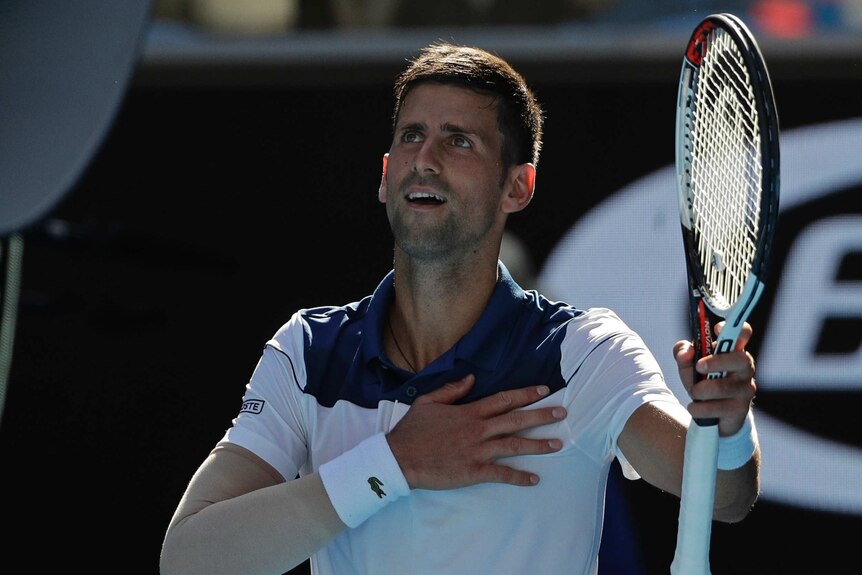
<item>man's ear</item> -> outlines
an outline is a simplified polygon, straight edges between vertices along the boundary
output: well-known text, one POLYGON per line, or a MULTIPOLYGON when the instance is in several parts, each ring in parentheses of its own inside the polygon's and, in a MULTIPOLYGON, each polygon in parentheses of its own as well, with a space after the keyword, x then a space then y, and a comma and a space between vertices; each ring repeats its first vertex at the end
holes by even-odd
POLYGON ((381 180, 378 192, 378 199, 380 203, 386 203, 387 197, 387 189, 386 180, 388 164, 388 159, 389 153, 384 153, 382 161, 382 173, 381 180))
POLYGON ((513 213, 522 210, 528 205, 532 198, 534 193, 536 176, 536 167, 531 163, 526 163, 514 166, 509 176, 510 180, 507 184, 509 188, 503 203, 503 208, 506 213, 513 213))

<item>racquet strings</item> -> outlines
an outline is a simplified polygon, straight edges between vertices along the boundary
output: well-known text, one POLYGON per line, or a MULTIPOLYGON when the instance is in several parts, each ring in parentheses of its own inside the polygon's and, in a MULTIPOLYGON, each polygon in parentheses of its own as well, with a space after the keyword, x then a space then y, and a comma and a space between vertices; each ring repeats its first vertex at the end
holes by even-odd
POLYGON ((696 121, 687 124, 690 130, 692 226, 703 276, 703 296, 712 309, 720 313, 733 307, 742 293, 757 254, 760 220, 762 170, 758 107, 743 55, 728 32, 716 28, 709 36, 707 49, 699 71, 694 113, 696 121))

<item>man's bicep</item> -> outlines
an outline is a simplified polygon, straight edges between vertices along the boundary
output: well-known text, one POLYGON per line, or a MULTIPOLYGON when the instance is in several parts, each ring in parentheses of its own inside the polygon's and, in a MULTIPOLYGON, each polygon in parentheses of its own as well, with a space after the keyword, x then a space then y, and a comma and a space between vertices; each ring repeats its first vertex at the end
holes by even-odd
POLYGON ((678 404, 659 402, 661 403, 645 403, 633 412, 626 423, 618 439, 619 447, 627 460, 644 480, 663 490, 679 495, 681 488, 681 481, 687 423, 690 419, 684 406, 678 404))

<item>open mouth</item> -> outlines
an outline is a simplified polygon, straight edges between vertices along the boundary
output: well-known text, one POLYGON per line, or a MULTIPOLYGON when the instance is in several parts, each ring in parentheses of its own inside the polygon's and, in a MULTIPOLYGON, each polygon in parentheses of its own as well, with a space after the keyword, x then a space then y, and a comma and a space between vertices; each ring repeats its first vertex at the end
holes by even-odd
POLYGON ((407 195, 408 202, 426 205, 438 205, 446 202, 445 198, 433 193, 421 192, 414 192, 407 195))

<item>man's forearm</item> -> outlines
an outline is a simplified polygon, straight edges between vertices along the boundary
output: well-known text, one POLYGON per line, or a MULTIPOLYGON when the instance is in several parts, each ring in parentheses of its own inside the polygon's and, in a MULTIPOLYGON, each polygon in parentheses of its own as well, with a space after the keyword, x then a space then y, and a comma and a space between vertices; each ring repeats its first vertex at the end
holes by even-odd
POLYGON ((346 528, 333 508, 318 475, 316 474, 257 490, 209 505, 171 525, 162 552, 161 575, 202 573, 210 575, 233 573, 256 574, 283 573, 302 563, 346 528))

